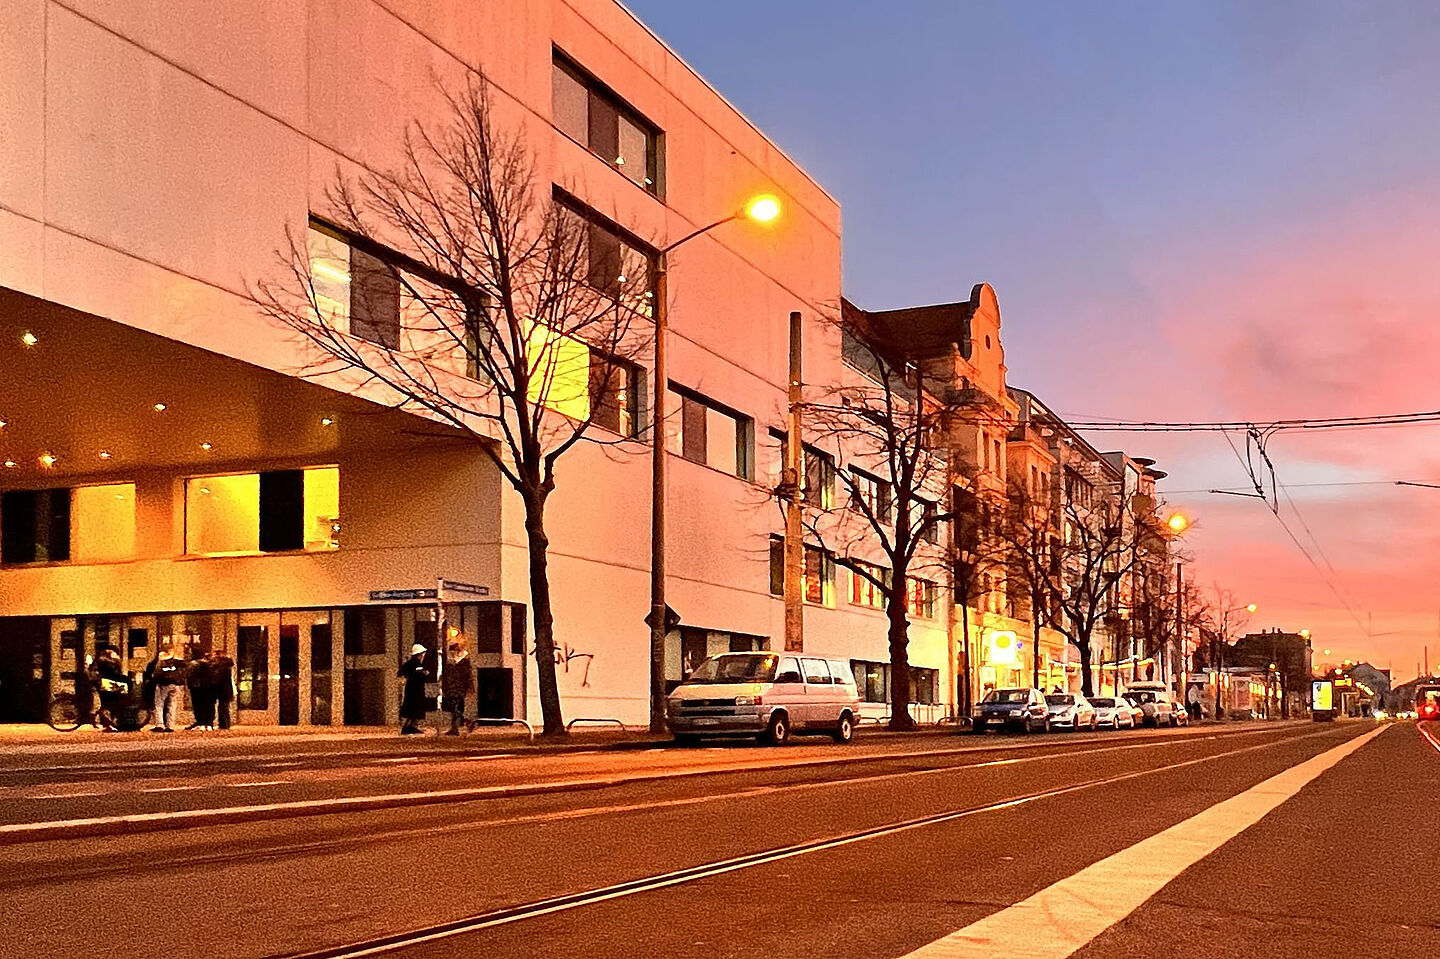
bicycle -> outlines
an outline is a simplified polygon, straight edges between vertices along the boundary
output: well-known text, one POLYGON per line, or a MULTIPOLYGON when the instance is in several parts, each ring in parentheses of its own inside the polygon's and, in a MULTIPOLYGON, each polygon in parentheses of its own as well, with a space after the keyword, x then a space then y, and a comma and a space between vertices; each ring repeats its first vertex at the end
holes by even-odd
MULTIPOLYGON (((47 713, 47 725, 59 732, 73 732, 85 724, 100 729, 104 724, 97 718, 101 710, 97 708, 87 712, 82 710, 74 693, 59 693, 51 699, 47 713)), ((149 711, 141 707, 136 712, 136 728, 142 728, 149 719, 149 711)))

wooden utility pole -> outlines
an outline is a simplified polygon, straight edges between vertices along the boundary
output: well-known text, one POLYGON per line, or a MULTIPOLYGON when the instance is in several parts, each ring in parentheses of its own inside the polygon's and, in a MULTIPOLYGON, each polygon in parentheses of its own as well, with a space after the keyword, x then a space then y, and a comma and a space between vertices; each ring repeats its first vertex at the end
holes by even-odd
POLYGON ((785 512, 784 566, 784 649, 788 652, 803 652, 804 568, 803 493, 805 481, 802 422, 803 387, 802 370, 802 317, 800 311, 792 311, 789 319, 788 413, 785 475, 784 480, 788 493, 785 512))

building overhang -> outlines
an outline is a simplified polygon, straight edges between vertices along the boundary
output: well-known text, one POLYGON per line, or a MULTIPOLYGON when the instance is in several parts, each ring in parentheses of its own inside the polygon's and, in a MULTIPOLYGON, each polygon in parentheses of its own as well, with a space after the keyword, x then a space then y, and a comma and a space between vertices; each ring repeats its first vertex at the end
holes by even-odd
POLYGON ((119 477, 147 468, 222 472, 253 461, 321 461, 341 453, 394 450, 437 441, 476 442, 466 433, 443 424, 308 381, 304 377, 258 366, 0 287, 0 443, 0 487, 38 487, 54 482, 119 477))

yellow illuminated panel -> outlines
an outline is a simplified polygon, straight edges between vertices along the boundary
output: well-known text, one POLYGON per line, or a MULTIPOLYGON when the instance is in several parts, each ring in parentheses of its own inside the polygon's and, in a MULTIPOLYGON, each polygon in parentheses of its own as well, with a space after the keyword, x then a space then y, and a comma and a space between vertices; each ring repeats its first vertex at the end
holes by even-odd
POLYGON ((333 466, 308 469, 304 471, 305 550, 320 551, 338 548, 340 528, 339 469, 333 466))
POLYGON ((72 491, 71 519, 72 537, 72 560, 81 563, 109 562, 130 559, 135 556, 136 527, 134 483, 78 487, 72 491))
POLYGON ((251 553, 259 551, 259 473, 225 476, 196 477, 186 481, 185 552, 189 554, 218 554, 251 553))
POLYGON ((585 344, 573 338, 556 333, 541 325, 535 325, 527 338, 527 353, 531 374, 527 393, 530 401, 538 403, 553 411, 577 420, 589 419, 590 411, 590 351, 585 344))

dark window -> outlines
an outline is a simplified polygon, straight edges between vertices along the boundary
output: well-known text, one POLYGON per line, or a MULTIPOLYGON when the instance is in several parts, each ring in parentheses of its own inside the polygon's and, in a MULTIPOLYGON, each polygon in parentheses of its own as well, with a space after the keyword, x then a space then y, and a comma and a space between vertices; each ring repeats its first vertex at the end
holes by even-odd
POLYGON ((707 658, 708 638, 706 631, 690 627, 681 627, 681 661, 682 675, 687 676, 707 658))
POLYGON ((268 471, 259 475, 259 548, 263 553, 304 549, 304 474, 302 470, 268 471))
POLYGON ((640 399, 644 391, 644 377, 641 368, 630 362, 604 356, 592 350, 589 375, 592 424, 626 437, 638 437, 641 428, 640 399))
POLYGON ((834 595, 835 565, 832 556, 819 548, 806 545, 805 549, 804 568, 804 598, 806 602, 833 608, 835 602, 834 595))
POLYGON ((556 128, 585 146, 608 164, 648 192, 658 193, 659 167, 659 131, 653 124, 623 102, 615 93, 557 52, 552 66, 552 118, 556 128))
POLYGON ((744 479, 753 479, 754 441, 753 420, 714 401, 681 387, 671 386, 671 410, 678 410, 678 414, 667 417, 666 440, 668 449, 688 460, 705 465, 744 479))
POLYGON ((354 335, 390 349, 398 349, 400 345, 400 286, 398 273, 383 261, 367 253, 351 248, 351 314, 350 331, 354 335))
POLYGON ((237 707, 248 709, 268 709, 268 628, 261 626, 240 626, 238 630, 236 663, 237 673, 237 707))
POLYGON ((363 607, 346 610, 344 616, 344 655, 349 656, 360 656, 381 654, 385 652, 386 640, 385 609, 378 607, 363 607))
POLYGON ((503 639, 501 633, 503 622, 501 605, 496 604, 479 605, 474 631, 472 651, 476 654, 501 654, 503 650, 503 639))
POLYGON ((584 248, 580 252, 584 280, 588 285, 613 298, 620 304, 646 316, 650 316, 653 296, 654 254, 645 243, 557 187, 553 192, 565 215, 564 227, 567 233, 572 230, 579 236, 584 248))
POLYGON ((70 515, 71 493, 69 489, 7 491, 0 495, 0 561, 7 565, 43 562, 62 562, 70 559, 70 515))
POLYGON ((921 524, 918 531, 919 539, 926 543, 935 544, 939 539, 938 508, 936 502, 921 501, 920 505, 921 515, 921 524))
POLYGON ((769 543, 769 578, 770 592, 774 595, 784 595, 784 574, 785 568, 784 545, 784 537, 771 535, 769 543))
POLYGON ((849 504, 851 509, 864 515, 868 507, 869 516, 882 524, 889 525, 893 523, 893 494, 891 484, 874 476, 857 469, 851 469, 851 494, 849 504))
POLYGON ((524 655, 527 635, 527 607, 520 604, 512 604, 510 615, 510 650, 512 654, 524 655))
POLYGON ((833 508, 834 500, 835 468, 833 460, 828 454, 807 445, 803 449, 805 473, 805 482, 803 497, 806 503, 821 509, 833 508))

